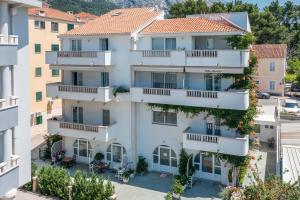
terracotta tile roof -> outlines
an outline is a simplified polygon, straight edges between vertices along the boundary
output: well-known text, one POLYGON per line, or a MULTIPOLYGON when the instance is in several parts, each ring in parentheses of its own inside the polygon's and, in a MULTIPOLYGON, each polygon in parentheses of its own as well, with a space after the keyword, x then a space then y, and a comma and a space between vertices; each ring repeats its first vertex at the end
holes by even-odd
POLYGON ((64 34, 65 36, 72 35, 93 35, 118 34, 131 33, 143 25, 150 20, 158 16, 162 12, 157 11, 152 8, 129 8, 127 9, 117 9, 100 16, 94 20, 87 23, 64 34))
POLYGON ((74 15, 76 15, 76 17, 79 17, 81 21, 87 22, 88 21, 93 20, 99 16, 92 14, 84 12, 82 12, 74 15))
POLYGON ((77 19, 77 17, 75 15, 67 13, 68 12, 62 12, 62 11, 47 7, 43 6, 45 7, 39 8, 32 8, 28 9, 28 15, 31 16, 35 16, 48 18, 62 20, 67 21, 78 22, 77 19), (39 14, 41 10, 43 13, 44 14, 40 15, 39 14))
POLYGON ((285 44, 260 44, 258 45, 254 45, 253 44, 252 49, 257 58, 285 58, 287 53, 287 45, 285 44))
POLYGON ((218 21, 198 17, 200 18, 178 18, 170 19, 158 20, 153 23, 147 27, 142 31, 142 34, 169 33, 186 33, 207 32, 241 32, 241 30, 224 20, 225 21, 218 20, 218 21))

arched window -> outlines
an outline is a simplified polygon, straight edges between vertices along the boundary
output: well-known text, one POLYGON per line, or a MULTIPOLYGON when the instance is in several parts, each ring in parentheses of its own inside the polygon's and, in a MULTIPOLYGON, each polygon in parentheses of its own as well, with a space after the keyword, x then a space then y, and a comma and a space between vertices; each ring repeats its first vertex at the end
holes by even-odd
POLYGON ((153 152, 153 162, 154 164, 158 164, 168 166, 177 167, 177 159, 175 151, 168 146, 164 145, 163 145, 156 147, 153 152))
POLYGON ((121 144, 117 143, 112 143, 114 144, 110 144, 107 149, 106 154, 106 159, 107 161, 111 161, 117 163, 121 163, 123 159, 123 157, 126 153, 126 149, 121 144))
POLYGON ((88 140, 79 138, 75 140, 73 144, 74 153, 76 156, 87 157, 88 157, 91 152, 92 148, 90 142, 88 140))

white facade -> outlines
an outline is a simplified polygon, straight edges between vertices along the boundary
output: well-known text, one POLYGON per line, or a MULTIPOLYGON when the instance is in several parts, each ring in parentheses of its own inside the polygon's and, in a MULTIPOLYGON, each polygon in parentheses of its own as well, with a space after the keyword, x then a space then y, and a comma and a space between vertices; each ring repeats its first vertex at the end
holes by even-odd
POLYGON ((249 105, 249 91, 227 90, 233 83, 234 79, 222 77, 223 73, 243 73, 243 69, 248 66, 249 50, 232 50, 225 41, 229 33, 208 34, 204 35, 195 33, 191 35, 182 33, 170 35, 144 35, 136 31, 130 34, 120 34, 85 36, 61 36, 62 52, 47 52, 46 61, 53 68, 57 68, 63 71, 63 83, 51 84, 47 85, 47 97, 63 98, 63 116, 56 117, 48 121, 48 128, 50 133, 64 135, 64 145, 67 155, 72 156, 76 154, 78 162, 88 162, 88 152, 96 153, 100 152, 104 154, 106 161, 115 164, 120 163, 125 155, 136 165, 139 156, 144 156, 149 164, 149 170, 176 173, 180 150, 184 148, 194 155, 193 162, 197 166, 196 176, 226 183, 228 170, 225 164, 204 151, 244 156, 248 154, 248 137, 240 136, 235 130, 222 125, 219 120, 204 113, 192 118, 181 112, 177 113, 173 112, 165 113, 159 110, 150 108, 146 103, 154 103, 241 110, 246 110, 249 105), (171 51, 165 50, 153 50, 152 39, 158 37, 176 40, 176 47, 171 51), (130 93, 118 93, 115 98, 112 94, 113 89, 121 86, 130 89, 130 93), (81 40, 81 53, 71 51, 74 40, 81 40), (102 52, 99 40, 107 37, 109 48, 102 52), (109 58, 95 60, 96 56, 109 54, 109 58), (208 39, 213 42, 213 46, 209 44, 208 39), (92 57, 90 52, 94 52, 92 57))
POLYGON ((0 3, 0 186, 0 199, 10 199, 15 197, 16 188, 30 181, 31 176, 30 141, 29 112, 29 68, 28 26, 27 7, 41 6, 41 2, 34 0, 11 0, 5 1, 1 0, 0 3))

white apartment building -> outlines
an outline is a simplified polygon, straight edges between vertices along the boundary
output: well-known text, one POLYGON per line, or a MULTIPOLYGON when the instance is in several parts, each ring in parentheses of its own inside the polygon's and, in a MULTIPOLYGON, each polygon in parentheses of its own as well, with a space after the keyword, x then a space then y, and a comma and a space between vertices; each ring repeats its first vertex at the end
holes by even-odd
POLYGON ((149 165, 149 170, 176 173, 180 150, 183 148, 192 155, 197 177, 227 183, 228 166, 216 157, 205 152, 221 153, 242 156, 248 155, 248 137, 239 135, 236 130, 227 127, 221 124, 219 120, 204 113, 194 117, 187 117, 184 113, 172 111, 164 112, 158 109, 151 109, 147 103, 152 103, 240 110, 246 110, 249 105, 249 90, 230 90, 226 89, 234 82, 233 78, 225 78, 219 75, 228 73, 232 74, 243 73, 243 69, 248 66, 249 50, 233 50, 227 43, 226 38, 230 35, 241 35, 250 31, 248 17, 246 13, 191 16, 179 19, 164 19, 164 13, 151 8, 133 8, 115 10, 101 16, 94 20, 60 36, 62 52, 46 52, 46 63, 50 64, 50 68, 62 70, 62 83, 47 84, 47 97, 61 98, 63 102, 63 114, 48 121, 48 133, 62 135, 67 156, 76 156, 78 162, 88 162, 88 156, 90 152, 96 153, 101 151, 105 156, 105 160, 113 165, 119 164, 126 155, 131 162, 136 163, 139 156, 145 157, 149 165), (130 89, 130 93, 118 93, 115 98, 112 93, 113 89, 120 86, 130 89))
POLYGON ((14 198, 16 192, 16 188, 30 181, 31 176, 30 141, 29 112, 29 61, 28 32, 28 22, 27 9, 30 7, 41 7, 41 2, 37 0, 0 0, 0 199, 9 199, 14 198))

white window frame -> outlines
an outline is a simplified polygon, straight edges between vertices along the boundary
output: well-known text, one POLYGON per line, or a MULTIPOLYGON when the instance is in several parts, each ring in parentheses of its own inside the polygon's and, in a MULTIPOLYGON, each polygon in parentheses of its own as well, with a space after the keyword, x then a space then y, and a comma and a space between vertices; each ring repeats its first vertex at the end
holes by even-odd
POLYGON ((269 89, 270 91, 274 91, 276 88, 276 82, 274 81, 269 81, 269 89))
POLYGON ((92 148, 91 143, 86 139, 82 138, 78 138, 74 141, 73 146, 73 151, 74 155, 81 157, 86 157, 87 159, 92 151, 92 148), (80 144, 79 146, 80 141, 82 141, 86 142, 86 146, 87 154, 86 156, 83 156, 79 154, 80 150, 80 144), (77 142, 77 146, 75 146, 76 140, 77 142), (75 150, 76 148, 76 152, 75 150))
POLYGON ((275 72, 275 62, 274 61, 270 61, 269 68, 270 72, 275 72))
POLYGON ((178 121, 177 119, 177 113, 175 112, 169 112, 155 111, 156 110, 152 111, 152 123, 155 124, 166 125, 173 126, 177 126, 178 121), (173 114, 175 114, 176 116, 176 123, 172 124, 174 123, 167 123, 167 115, 168 113, 173 114), (163 122, 155 122, 154 119, 154 113, 157 112, 163 115, 163 122))
POLYGON ((51 21, 51 32, 59 32, 59 23, 57 22, 51 21), (52 29, 55 27, 54 24, 57 24, 57 30, 52 29))
MULTIPOLYGON (((162 39, 163 41, 163 49, 159 49, 162 51, 169 51, 176 50, 177 48, 177 38, 175 37, 152 37, 151 40, 151 50, 152 50, 156 51, 153 49, 153 39, 162 39), (166 49, 166 40, 169 39, 175 39, 175 49, 166 49)), ((158 49, 157 51, 159 51, 158 49)))
POLYGON ((46 27, 45 21, 41 20, 34 20, 34 27, 37 29, 45 29, 46 27), (42 23, 44 23, 44 27, 42 27, 42 23))

